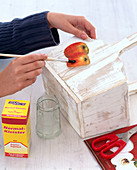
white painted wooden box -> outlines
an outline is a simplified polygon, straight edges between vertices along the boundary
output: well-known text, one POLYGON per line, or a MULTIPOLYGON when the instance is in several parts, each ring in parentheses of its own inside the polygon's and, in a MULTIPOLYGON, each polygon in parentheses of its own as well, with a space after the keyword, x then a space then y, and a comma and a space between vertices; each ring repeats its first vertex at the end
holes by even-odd
POLYGON ((95 135, 120 128, 129 125, 129 103, 128 96, 129 96, 127 80, 126 76, 124 72, 124 66, 122 62, 119 57, 122 52, 129 47, 137 43, 137 34, 134 34, 113 45, 109 45, 105 44, 102 40, 94 40, 90 39, 83 41, 75 37, 60 45, 47 54, 49 57, 58 58, 66 58, 64 55, 64 49, 69 45, 75 42, 84 42, 88 45, 89 49, 90 65, 71 68, 67 67, 65 63, 53 61, 47 61, 43 73, 43 79, 44 85, 46 92, 51 94, 55 94, 58 99, 60 103, 62 113, 70 123, 79 135, 83 138, 95 135))

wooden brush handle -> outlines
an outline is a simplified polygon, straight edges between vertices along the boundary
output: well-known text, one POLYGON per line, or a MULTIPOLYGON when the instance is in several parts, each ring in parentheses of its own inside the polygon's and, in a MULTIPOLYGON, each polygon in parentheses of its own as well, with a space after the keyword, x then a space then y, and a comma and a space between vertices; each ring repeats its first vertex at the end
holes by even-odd
POLYGON ((22 55, 10 54, 6 54, 0 53, 0 56, 5 57, 16 57, 17 58, 25 56, 26 55, 22 55))
MULTIPOLYGON (((7 57, 12 57, 19 58, 24 56, 26 55, 22 55, 10 54, 6 54, 0 53, 0 56, 7 57)), ((57 59, 48 57, 46 60, 47 61, 54 61, 67 62, 69 60, 67 59, 57 59)))

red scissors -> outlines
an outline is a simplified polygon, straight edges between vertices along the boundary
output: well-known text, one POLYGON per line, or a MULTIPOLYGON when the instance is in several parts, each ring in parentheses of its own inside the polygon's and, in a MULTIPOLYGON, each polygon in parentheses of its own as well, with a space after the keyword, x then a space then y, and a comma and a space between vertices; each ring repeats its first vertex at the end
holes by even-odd
POLYGON ((100 153, 102 157, 106 159, 110 159, 116 156, 126 145, 131 136, 135 134, 136 132, 137 134, 137 126, 124 133, 119 134, 115 135, 117 134, 111 134, 105 135, 94 140, 93 140, 92 144, 92 148, 96 151, 101 151, 100 153), (105 154, 108 151, 113 148, 115 147, 118 147, 118 149, 113 153, 109 155, 105 154), (105 141, 107 142, 106 143, 98 147, 97 148, 97 143, 103 142, 101 141, 105 141), (108 141, 109 139, 109 142, 106 141, 108 141))

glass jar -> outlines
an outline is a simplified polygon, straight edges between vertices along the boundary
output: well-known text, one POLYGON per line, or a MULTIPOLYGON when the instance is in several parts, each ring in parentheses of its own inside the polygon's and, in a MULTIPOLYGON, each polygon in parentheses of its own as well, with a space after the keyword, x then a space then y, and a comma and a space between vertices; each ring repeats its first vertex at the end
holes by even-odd
POLYGON ((36 132, 38 136, 47 139, 54 138, 59 135, 61 131, 60 114, 60 107, 59 102, 55 96, 51 95, 44 94, 44 95, 40 97, 37 101, 36 121, 36 132))

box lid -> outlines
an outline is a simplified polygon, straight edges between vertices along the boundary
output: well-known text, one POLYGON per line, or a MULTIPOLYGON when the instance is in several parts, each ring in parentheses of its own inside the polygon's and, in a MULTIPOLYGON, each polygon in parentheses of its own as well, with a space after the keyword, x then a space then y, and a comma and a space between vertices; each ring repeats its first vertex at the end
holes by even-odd
POLYGON ((53 71, 60 80, 60 84, 63 80, 65 83, 73 93, 74 94, 82 101, 83 101, 92 96, 94 96, 126 82, 126 76, 124 72, 123 66, 123 62, 119 59, 119 52, 115 45, 109 45, 105 44, 102 40, 93 40, 89 38, 86 40, 82 40, 78 38, 74 37, 68 41, 62 44, 61 44, 50 52, 48 54, 49 57, 64 59, 65 58, 64 51, 66 47, 73 43, 78 42, 82 42, 86 43, 89 49, 89 53, 88 55, 90 59, 90 64, 85 66, 73 67, 67 67, 66 63, 60 62, 54 62, 48 61, 45 67, 51 71, 51 68, 53 71))
POLYGON ((28 115, 29 107, 30 102, 25 100, 20 100, 6 99, 4 107, 2 114, 2 118, 8 118, 13 119, 11 118, 18 119, 26 119, 28 115))

